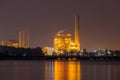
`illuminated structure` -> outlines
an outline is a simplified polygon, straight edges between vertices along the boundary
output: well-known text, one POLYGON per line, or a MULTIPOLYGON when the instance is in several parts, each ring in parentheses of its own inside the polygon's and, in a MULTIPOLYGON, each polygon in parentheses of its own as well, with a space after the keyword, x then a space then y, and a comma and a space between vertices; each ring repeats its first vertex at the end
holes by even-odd
POLYGON ((14 40, 7 40, 5 41, 1 41, 1 45, 4 46, 16 47, 17 49, 19 46, 18 41, 14 40))
POLYGON ((63 34, 62 32, 58 32, 55 36, 54 41, 54 51, 57 53, 63 53, 67 51, 67 52, 74 51, 78 51, 76 52, 80 51, 80 47, 79 34, 79 15, 76 15, 75 18, 75 36, 73 37, 75 37, 74 41, 72 41, 71 34, 63 34))
POLYGON ((53 47, 47 47, 43 48, 43 50, 44 54, 45 52, 45 55, 53 55, 54 49, 53 47))
POLYGON ((29 35, 28 30, 24 31, 20 31, 19 34, 19 47, 24 48, 28 48, 29 46, 29 35))
POLYGON ((69 34, 57 33, 54 39, 54 51, 57 53, 64 53, 66 51, 70 51, 70 48, 69 47, 71 43, 71 34, 69 34))

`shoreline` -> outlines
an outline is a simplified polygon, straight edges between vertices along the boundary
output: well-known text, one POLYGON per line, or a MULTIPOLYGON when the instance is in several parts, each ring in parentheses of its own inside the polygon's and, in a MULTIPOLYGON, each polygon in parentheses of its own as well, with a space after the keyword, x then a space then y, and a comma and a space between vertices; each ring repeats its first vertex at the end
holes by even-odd
POLYGON ((19 56, 15 57, 11 56, 13 57, 5 56, 4 57, 0 57, 0 61, 3 60, 69 60, 67 61, 71 60, 75 61, 76 60, 82 60, 86 61, 84 60, 91 61, 103 61, 112 60, 119 61, 120 60, 120 56, 101 56, 97 57, 99 56, 95 57, 81 56, 25 56, 27 57, 19 56))

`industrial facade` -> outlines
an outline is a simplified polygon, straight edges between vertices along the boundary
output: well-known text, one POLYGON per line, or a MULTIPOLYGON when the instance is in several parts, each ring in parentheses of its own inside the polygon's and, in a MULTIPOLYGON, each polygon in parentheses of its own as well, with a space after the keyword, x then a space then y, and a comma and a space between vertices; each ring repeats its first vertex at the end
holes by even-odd
POLYGON ((69 49, 72 39, 71 38, 71 34, 69 34, 57 33, 54 39, 54 49, 56 53, 64 53, 66 51, 70 51, 70 47, 69 49))

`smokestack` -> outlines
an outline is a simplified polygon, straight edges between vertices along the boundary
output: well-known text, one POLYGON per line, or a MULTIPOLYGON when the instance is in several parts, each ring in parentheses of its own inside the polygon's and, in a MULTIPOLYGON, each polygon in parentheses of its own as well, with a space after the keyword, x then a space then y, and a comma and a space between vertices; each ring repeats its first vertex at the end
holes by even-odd
POLYGON ((20 31, 19 33, 19 47, 22 47, 22 37, 20 36, 22 36, 20 31))
POLYGON ((29 48, 29 30, 27 28, 26 33, 26 48, 29 48))
POLYGON ((25 44, 24 46, 25 43, 24 36, 25 38, 24 31, 20 31, 19 34, 19 47, 24 48, 25 44))
POLYGON ((25 32, 24 31, 20 32, 22 33, 22 48, 25 48, 25 32))
POLYGON ((75 42, 77 45, 78 50, 80 50, 80 46, 79 35, 79 15, 77 15, 79 14, 75 15, 75 42))
POLYGON ((28 48, 29 46, 29 31, 27 30, 23 30, 25 31, 20 31, 19 34, 19 47, 24 48, 28 48))

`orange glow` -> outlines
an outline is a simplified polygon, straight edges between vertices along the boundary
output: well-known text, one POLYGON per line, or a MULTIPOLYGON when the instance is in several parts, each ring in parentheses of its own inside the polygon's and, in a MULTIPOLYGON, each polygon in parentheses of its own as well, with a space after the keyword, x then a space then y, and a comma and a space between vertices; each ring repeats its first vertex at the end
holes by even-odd
POLYGON ((78 62, 79 63, 73 62, 69 62, 68 65, 68 72, 69 70, 68 75, 68 80, 81 80, 81 76, 80 71, 81 73, 80 68, 80 63, 78 62))
POLYGON ((48 77, 48 66, 49 68, 48 62, 45 62, 45 80, 49 80, 48 77))
POLYGON ((65 51, 69 52, 73 50, 76 51, 80 51, 80 47, 79 43, 72 42, 71 34, 57 34, 57 35, 54 39, 54 51, 57 53, 64 53, 64 51, 65 51), (64 36, 63 37, 63 35, 64 35, 64 36), (58 38, 58 36, 59 36, 59 37, 58 38))
POLYGON ((57 34, 57 36, 61 36, 61 34, 57 34))
POLYGON ((63 69, 63 64, 62 63, 58 61, 59 62, 55 61, 54 65, 55 63, 54 70, 54 80, 64 80, 63 77, 64 72, 63 69), (62 73, 61 74, 61 72, 62 72, 62 73))
POLYGON ((65 62, 55 61, 54 64, 54 80, 81 80, 81 73, 80 66, 80 62, 65 62))
POLYGON ((66 36, 71 36, 71 34, 66 34, 66 36))

